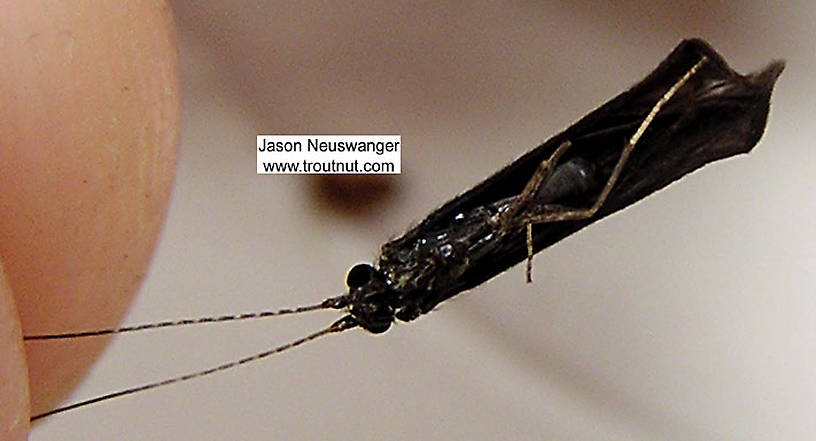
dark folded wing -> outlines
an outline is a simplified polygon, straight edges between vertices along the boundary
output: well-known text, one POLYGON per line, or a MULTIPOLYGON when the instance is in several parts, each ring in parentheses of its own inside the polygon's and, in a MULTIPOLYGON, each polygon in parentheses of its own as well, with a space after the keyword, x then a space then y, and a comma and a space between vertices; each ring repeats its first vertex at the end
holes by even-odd
MULTIPOLYGON (((784 65, 780 62, 773 63, 762 71, 745 76, 739 75, 703 40, 687 40, 682 42, 659 66, 642 81, 589 114, 562 132, 521 157, 478 185, 443 205, 396 241, 411 240, 425 232, 445 229, 456 215, 507 197, 519 194, 541 161, 545 160, 563 142, 568 140, 574 144, 562 161, 578 156, 595 164, 602 182, 608 177, 624 145, 651 109, 673 84, 704 56, 709 60, 672 98, 660 112, 636 146, 618 182, 599 212, 592 219, 536 225, 534 245, 536 253, 584 227, 639 200, 685 175, 710 162, 750 151, 764 132, 773 86, 784 65)), ((475 263, 463 276, 461 289, 467 289, 482 283, 524 259, 527 253, 522 235, 488 258, 475 263)), ((593 202, 588 196, 565 202, 576 208, 586 207, 593 202)))

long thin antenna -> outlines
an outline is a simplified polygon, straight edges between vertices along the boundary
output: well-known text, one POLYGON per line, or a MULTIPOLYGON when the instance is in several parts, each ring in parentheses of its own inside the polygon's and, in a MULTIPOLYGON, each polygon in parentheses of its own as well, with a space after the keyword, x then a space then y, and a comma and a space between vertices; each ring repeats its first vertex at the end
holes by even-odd
POLYGON ((337 333, 356 327, 358 323, 350 316, 345 316, 328 327, 317 332, 278 347, 237 360, 207 369, 164 380, 126 389, 103 395, 66 406, 57 408, 44 413, 32 416, 29 421, 34 421, 48 416, 86 406, 96 403, 176 383, 182 382, 209 375, 262 359, 298 346, 328 334, 337 333))
POLYGON ((295 314, 324 309, 336 309, 344 307, 346 303, 345 295, 337 297, 330 298, 318 304, 294 308, 228 315, 185 319, 127 326, 116 328, 68 333, 29 335, 23 337, 24 341, 35 340, 45 340, 74 338, 96 336, 142 331, 152 329, 210 323, 256 319, 295 314))

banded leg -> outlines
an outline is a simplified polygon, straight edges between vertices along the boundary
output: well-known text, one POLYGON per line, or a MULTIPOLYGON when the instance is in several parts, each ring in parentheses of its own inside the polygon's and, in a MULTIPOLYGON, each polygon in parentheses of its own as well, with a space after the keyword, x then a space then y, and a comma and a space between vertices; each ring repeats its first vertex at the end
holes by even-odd
POLYGON ((570 141, 565 141, 551 154, 549 158, 541 162, 534 173, 532 177, 528 182, 513 204, 501 217, 499 221, 500 229, 505 229, 513 223, 513 219, 523 212, 532 201, 538 191, 549 179, 552 176, 555 166, 560 158, 572 145, 570 141))
MULTIPOLYGON (((540 163, 533 175, 511 207, 500 217, 498 230, 505 232, 509 231, 515 217, 524 210, 533 200, 536 194, 539 190, 549 179, 552 175, 556 164, 560 158, 572 145, 570 141, 565 141, 551 154, 549 158, 540 163)), ((532 224, 527 224, 527 248, 528 252, 526 276, 527 283, 531 283, 532 241, 532 224)))
MULTIPOLYGON (((684 74, 661 98, 652 108, 633 135, 624 147, 618 160, 610 176, 593 205, 589 208, 573 209, 542 214, 522 215, 521 220, 513 222, 519 226, 523 225, 526 227, 527 257, 527 282, 531 283, 531 274, 533 251, 532 224, 566 221, 573 221, 587 219, 593 217, 607 199, 612 189, 619 178, 635 146, 661 109, 676 93, 707 61, 707 57, 703 57, 684 74)), ((542 185, 543 179, 536 183, 538 170, 519 197, 520 201, 534 184, 536 188, 527 196, 528 200, 535 194, 535 190, 542 185)), ((552 165, 549 160, 543 162, 539 169, 545 168, 549 169, 551 174, 552 165)), ((557 149, 553 156, 564 147, 566 143, 557 149)), ((517 205, 520 209, 522 204, 516 203, 513 212, 517 205)), ((525 206, 530 200, 524 202, 525 206)))

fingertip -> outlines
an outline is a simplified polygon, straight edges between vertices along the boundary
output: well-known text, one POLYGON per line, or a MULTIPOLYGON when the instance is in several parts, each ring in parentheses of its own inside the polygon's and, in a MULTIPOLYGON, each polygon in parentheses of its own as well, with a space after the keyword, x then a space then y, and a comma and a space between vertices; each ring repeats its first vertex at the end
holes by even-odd
MULTIPOLYGON (((15 290, 17 313, 26 333, 42 333, 113 327, 121 321, 144 276, 164 220, 173 181, 180 124, 180 99, 174 27, 167 3, 145 0, 122 2, 35 2, 16 0, 0 16, 0 80, 3 105, 0 112, 0 248, 10 286, 15 290)), ((36 414, 56 407, 81 380, 105 346, 107 339, 26 345, 30 406, 36 414)))

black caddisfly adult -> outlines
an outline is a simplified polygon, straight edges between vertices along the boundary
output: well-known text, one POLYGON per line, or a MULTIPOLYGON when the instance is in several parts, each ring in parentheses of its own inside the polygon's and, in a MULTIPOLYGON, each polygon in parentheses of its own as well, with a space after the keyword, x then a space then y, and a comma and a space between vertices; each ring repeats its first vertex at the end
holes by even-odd
POLYGON ((275 311, 165 322, 97 331, 26 336, 25 340, 45 340, 110 334, 191 324, 251 319, 326 309, 342 310, 345 314, 329 327, 285 345, 206 370, 104 395, 33 416, 32 420, 101 401, 215 373, 279 353, 322 336, 359 327, 373 333, 384 333, 395 320, 409 322, 433 310, 439 303, 492 278, 526 259, 528 281, 530 280, 532 255, 590 224, 628 206, 710 162, 750 151, 764 133, 772 89, 785 64, 777 61, 758 72, 744 76, 734 72, 708 44, 700 40, 686 40, 682 43, 645 79, 466 192, 449 201, 403 235, 384 244, 374 264, 357 264, 347 273, 347 292, 315 305, 275 311))

